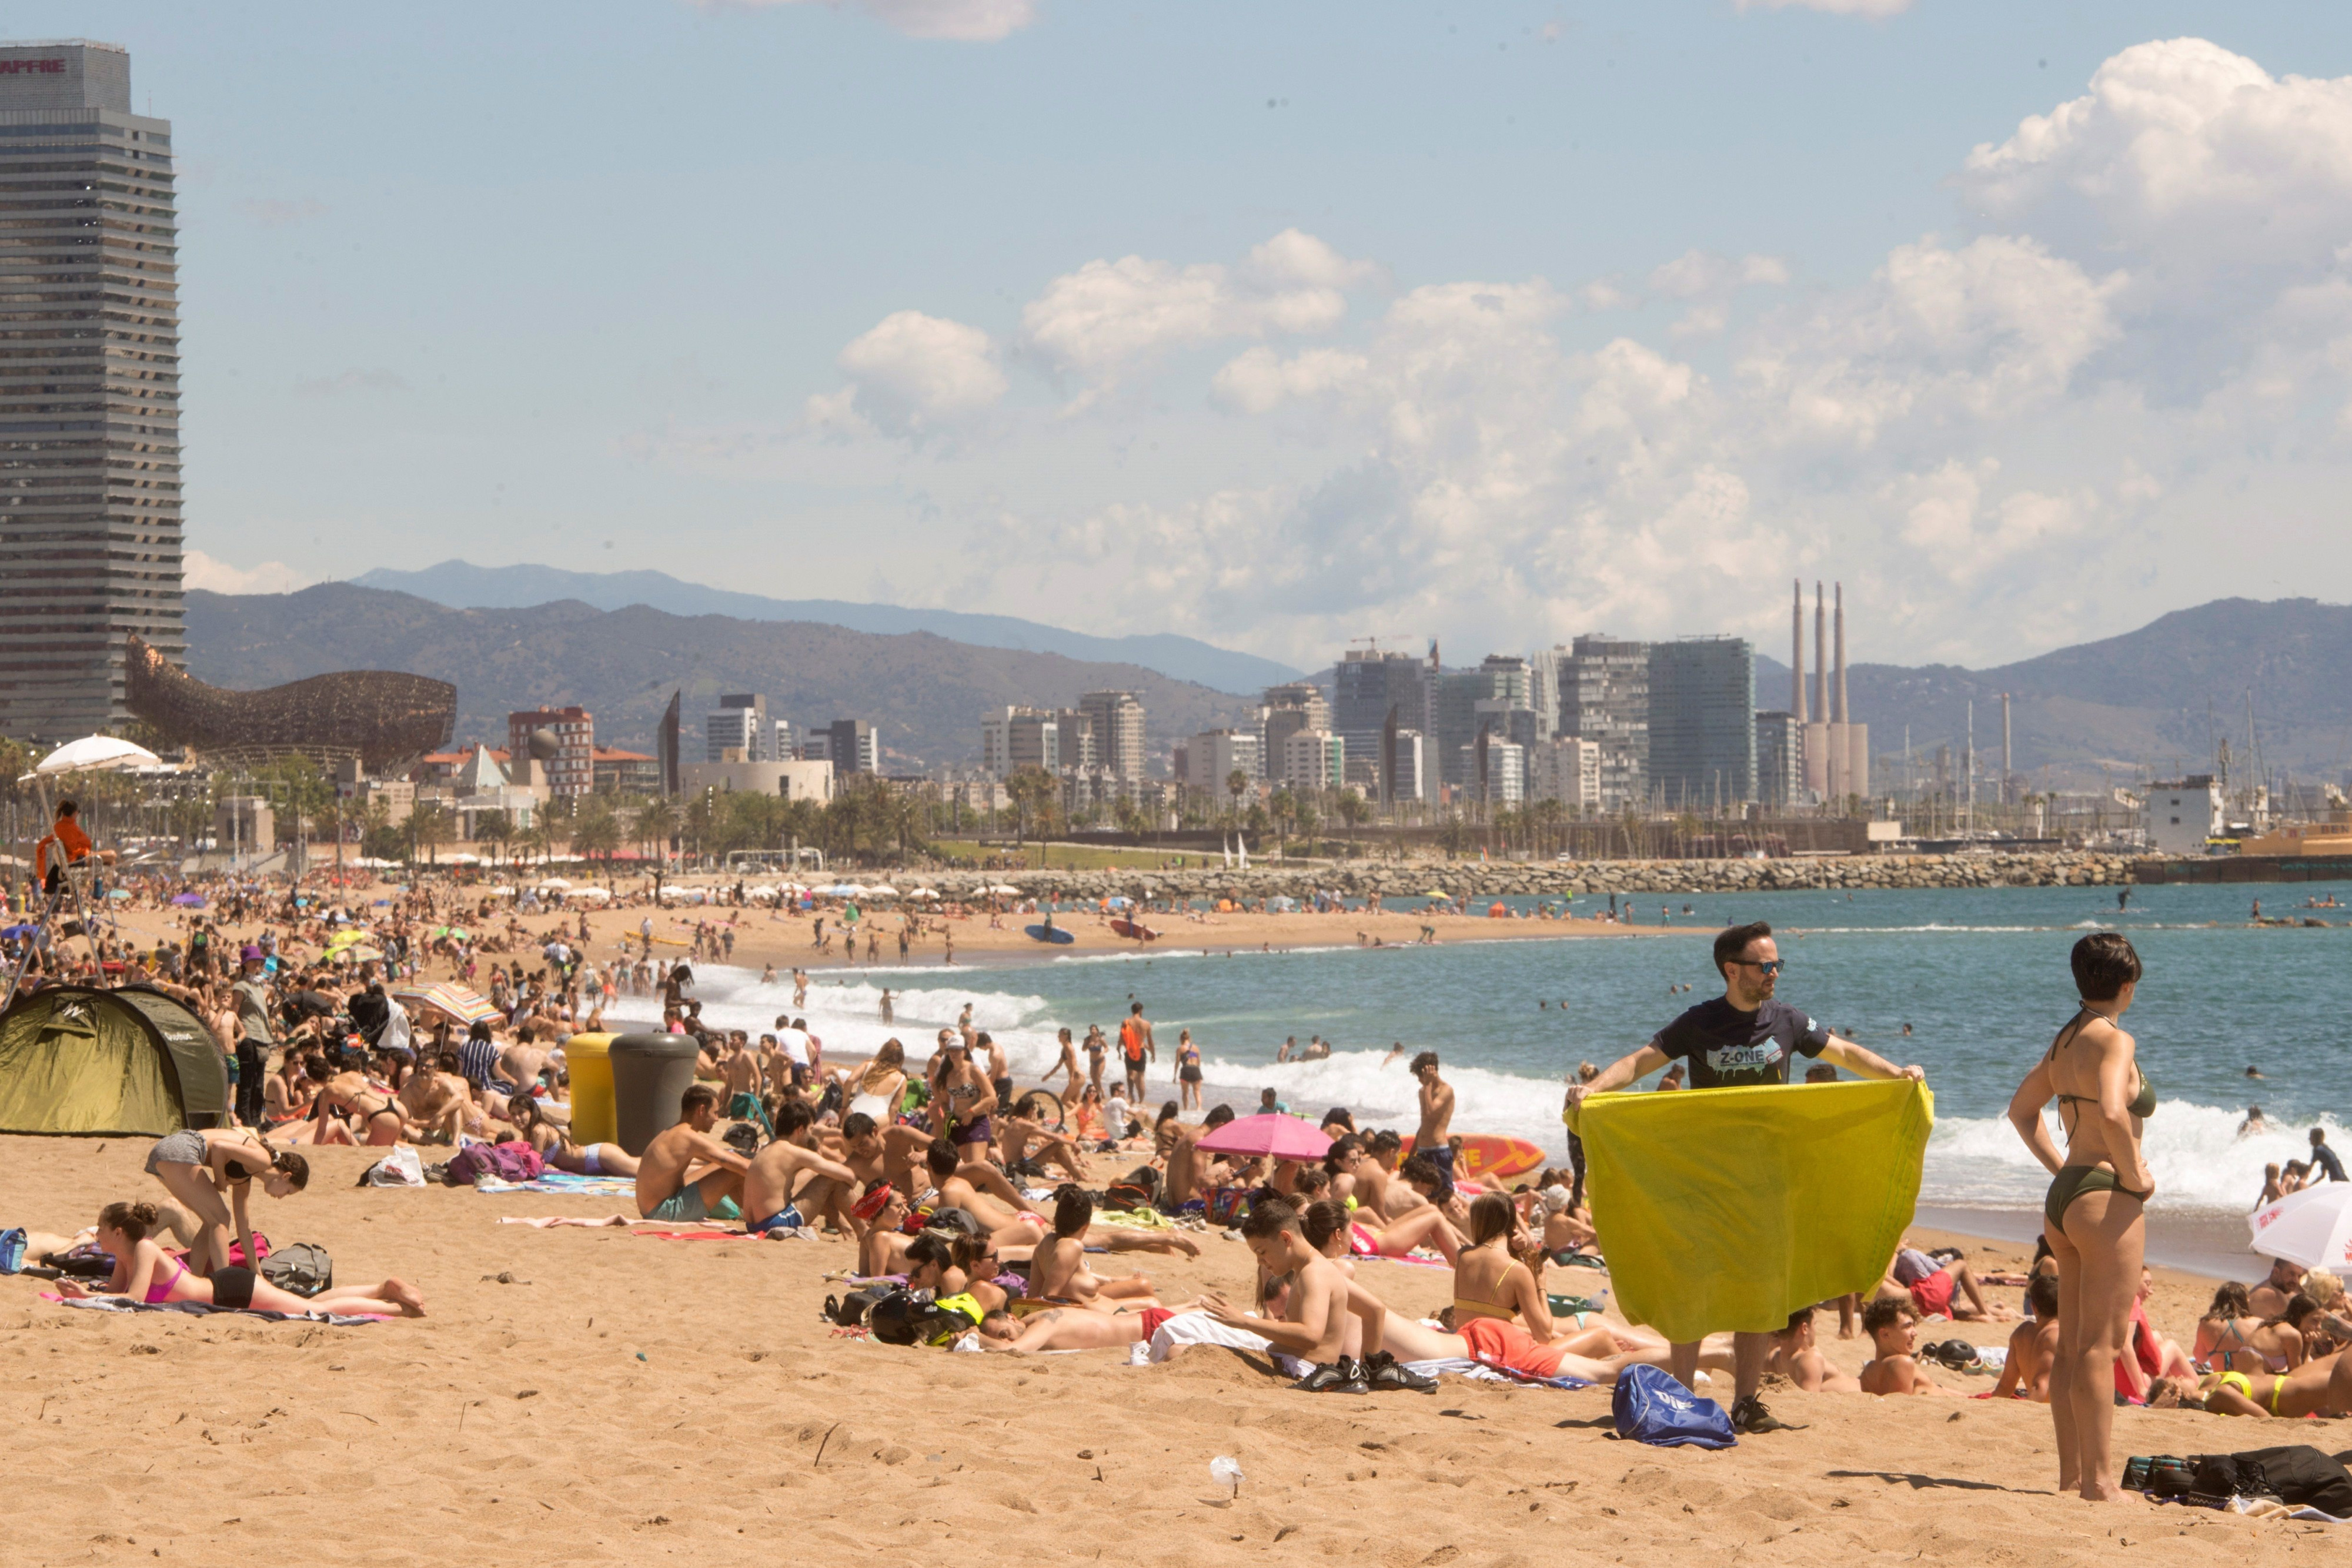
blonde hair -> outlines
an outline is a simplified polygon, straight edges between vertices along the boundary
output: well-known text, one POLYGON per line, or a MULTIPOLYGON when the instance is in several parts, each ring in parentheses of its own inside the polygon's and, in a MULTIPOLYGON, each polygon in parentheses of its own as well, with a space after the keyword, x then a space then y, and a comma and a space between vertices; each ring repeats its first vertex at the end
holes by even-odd
POLYGON ((2345 1286, 2336 1275, 2326 1269, 2313 1269, 2305 1275, 2302 1283, 2302 1292, 2324 1310, 2333 1310, 2345 1297, 2345 1286))

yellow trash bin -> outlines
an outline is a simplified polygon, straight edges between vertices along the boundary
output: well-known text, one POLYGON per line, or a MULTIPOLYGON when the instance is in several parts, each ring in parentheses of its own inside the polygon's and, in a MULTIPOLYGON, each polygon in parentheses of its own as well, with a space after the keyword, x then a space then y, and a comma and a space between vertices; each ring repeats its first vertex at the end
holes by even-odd
POLYGON ((583 1033, 572 1036, 564 1045, 572 1092, 572 1138, 582 1146, 618 1141, 614 1081, 608 1053, 609 1043, 616 1037, 610 1033, 583 1033))

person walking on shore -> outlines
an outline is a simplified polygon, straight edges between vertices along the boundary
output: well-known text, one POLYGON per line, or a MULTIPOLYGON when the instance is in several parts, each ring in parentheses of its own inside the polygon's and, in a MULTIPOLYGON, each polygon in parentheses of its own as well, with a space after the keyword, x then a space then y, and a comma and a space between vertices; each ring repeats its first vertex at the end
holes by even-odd
MULTIPOLYGON (((1767 922, 1727 927, 1715 937, 1712 957, 1725 983, 1725 995, 1693 1007, 1662 1029, 1651 1041, 1566 1092, 1571 1111, 1591 1095, 1621 1091, 1671 1063, 1687 1063, 1691 1089, 1788 1083, 1792 1055, 1822 1059, 1866 1078, 1924 1081, 1924 1070, 1916 1065, 1898 1068, 1857 1043, 1835 1037, 1800 1009, 1776 998, 1777 977, 1784 967, 1767 922)), ((1730 1412, 1733 1427, 1744 1435, 1779 1430, 1788 1425, 1772 1416, 1757 1396, 1772 1344, 1769 1333, 1740 1331, 1734 1333, 1735 1400, 1730 1412)), ((1701 1344, 1695 1342, 1670 1346, 1669 1369, 1686 1388, 1695 1387, 1701 1344)))
POLYGON ((1145 1067, 1147 1056, 1156 1062, 1156 1046, 1150 1023, 1144 1016, 1143 1003, 1138 1001, 1131 1004, 1129 1017, 1120 1024, 1120 1042, 1127 1089, 1130 1102, 1139 1103, 1146 1098, 1145 1067))
POLYGON ((2059 1281, 2059 1345, 2050 1381, 2050 1402, 2059 1453, 2059 1485, 2090 1500, 2116 1500, 2124 1496, 2111 1457, 2113 1367, 2125 1338, 2141 1277, 2145 1240, 2144 1209, 2155 1187, 2139 1143, 2142 1122, 2156 1107, 2155 1091, 2136 1062, 2136 1040, 2118 1026, 2144 970, 2135 950, 2122 934, 2105 932, 2084 936, 2070 956, 2081 1005, 2014 1093, 2007 1114, 2021 1136, 2053 1177, 2045 1199, 2043 1233, 2056 1260, 2059 1281), (2052 1099, 2057 1099, 2069 1148, 2062 1158, 2042 1115, 2052 1099))

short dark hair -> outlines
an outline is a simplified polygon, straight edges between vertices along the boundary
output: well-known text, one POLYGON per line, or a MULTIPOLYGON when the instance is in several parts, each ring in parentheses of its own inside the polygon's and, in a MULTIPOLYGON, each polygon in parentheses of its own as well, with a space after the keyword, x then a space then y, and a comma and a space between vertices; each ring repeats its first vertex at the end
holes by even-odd
POLYGON ((774 1131, 779 1137, 785 1137, 809 1125, 814 1119, 814 1113, 805 1100, 795 1095, 782 1099, 773 1112, 774 1131))
POLYGON ((1131 1003, 1130 1015, 1139 1015, 1143 1010, 1143 1004, 1139 1001, 1131 1003))
POLYGON ((1085 1191, 1074 1184, 1066 1183, 1056 1189, 1054 1230, 1056 1237, 1068 1238, 1082 1236, 1091 1223, 1094 1211, 1093 1201, 1085 1191))
POLYGON ((2143 974, 2142 964, 2127 937, 2117 932, 2095 932, 2080 939, 2071 952, 2070 962, 2080 997, 2086 1001, 2114 1000, 2126 984, 2136 982, 2143 974))
POLYGON ((690 1117, 698 1108, 706 1107, 715 1108, 718 1103, 718 1092, 708 1084, 697 1083, 687 1089, 681 1095, 680 1107, 681 1119, 690 1117))
POLYGON ((956 1147, 942 1137, 934 1141, 925 1151, 925 1165, 931 1173, 941 1177, 951 1176, 959 1169, 961 1162, 956 1147))
POLYGON ((60 817, 71 817, 78 814, 78 803, 70 799, 63 799, 58 802, 57 814, 60 817))
POLYGON ((1368 1152, 1376 1155, 1387 1154, 1400 1149, 1402 1145, 1402 1136, 1391 1129, 1379 1129, 1371 1134, 1366 1147, 1368 1152))
POLYGON ((841 1131, 845 1138, 854 1140, 864 1136, 876 1131, 877 1124, 870 1114, 861 1112, 853 1112, 841 1123, 841 1131))
POLYGON ((1727 978, 1727 969, 1731 961, 1740 958, 1751 944, 1758 940, 1770 938, 1773 934, 1769 922, 1758 921, 1745 925, 1727 927, 1717 934, 1713 945, 1713 961, 1719 974, 1727 978))
POLYGON ((1298 1232, 1302 1230, 1302 1221, 1298 1210, 1287 1202, 1277 1198, 1272 1198, 1252 1205, 1251 1210, 1239 1228, 1244 1239, 1265 1239, 1286 1231, 1298 1232))
POLYGON ((1416 1074, 1424 1067, 1433 1070, 1439 1067, 1440 1063, 1438 1054, 1433 1051, 1423 1051, 1412 1058, 1409 1064, 1409 1072, 1416 1074))
POLYGON ((1916 1310, 1908 1297, 1884 1295, 1874 1299, 1865 1306, 1862 1318, 1862 1326, 1864 1332, 1874 1335, 1882 1329, 1893 1326, 1902 1315, 1916 1315, 1916 1310))
POLYGON ((2042 1322, 2055 1321, 2059 1312, 2057 1276, 2048 1273, 2036 1273, 2030 1279, 2026 1291, 2026 1301, 2035 1320, 2042 1322))
POLYGON ((1791 1336, 1811 1322, 1817 1310, 1816 1306, 1807 1305, 1799 1308, 1791 1312, 1783 1328, 1776 1333, 1782 1337, 1791 1336))
POLYGON ((1424 1152, 1416 1152, 1403 1161, 1399 1173, 1408 1183, 1423 1182, 1444 1190, 1449 1184, 1446 1176, 1432 1156, 1424 1152))
POLYGON ((1204 1118, 1203 1128, 1213 1130, 1234 1120, 1235 1113, 1229 1104, 1221 1103, 1209 1111, 1204 1118))

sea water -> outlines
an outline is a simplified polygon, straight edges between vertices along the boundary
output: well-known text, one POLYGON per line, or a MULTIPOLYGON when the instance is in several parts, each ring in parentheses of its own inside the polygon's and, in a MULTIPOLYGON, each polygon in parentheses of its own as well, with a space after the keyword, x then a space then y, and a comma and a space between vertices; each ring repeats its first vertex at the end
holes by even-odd
MULTIPOLYGON (((1727 923, 1769 920, 1788 964, 1777 994, 1895 1062, 1923 1065, 1937 1107, 1922 1204, 2012 1210, 2036 1209, 2049 1179, 2004 1117, 2011 1092, 2075 1009, 2067 952, 2085 931, 2120 928, 2133 939, 2148 971, 2126 1022, 2160 1102, 2145 1132, 2159 1210, 2209 1221, 2252 1208, 2267 1163, 2302 1156, 2314 1124, 2352 1156, 2343 1117, 2352 1095, 2352 1042, 2337 1012, 2352 947, 2352 910, 2303 909, 2326 884, 2135 887, 2123 909, 2112 887, 1639 894, 1640 937, 1244 951, 1215 945, 1216 926, 1173 919, 1149 952, 1066 955, 1034 962, 817 970, 803 1010, 832 1063, 856 1062, 894 1034, 921 1063, 936 1030, 971 1003, 975 1023, 1005 1045, 1024 1083, 1055 1060, 1057 1028, 1116 1030, 1132 1000, 1142 1001, 1159 1041, 1150 1101, 1171 1097, 1177 1035, 1189 1027, 1202 1050, 1208 1098, 1247 1114, 1265 1087, 1303 1115, 1348 1105, 1361 1127, 1415 1124, 1412 1054, 1434 1049, 1458 1096, 1455 1131, 1518 1135, 1563 1155, 1562 1087, 1580 1061, 1604 1064, 1638 1047, 1678 1011, 1721 991, 1708 957, 1712 934, 1727 923), (1276 1064, 1280 1044, 1318 1035, 1336 1043, 1328 1060, 1276 1064), (2257 897, 2266 914, 2334 921, 2328 928, 2256 926, 2248 917, 2257 897), (2242 1137, 2248 1105, 2259 1103, 2275 1130, 2242 1137), (877 1006, 888 987, 897 1021, 884 1027, 877 1006)), ((785 1009, 791 988, 740 969, 705 966, 697 971, 706 1019, 756 1034, 785 1009)), ((1582 896, 1579 915, 1607 905, 1582 896)))

